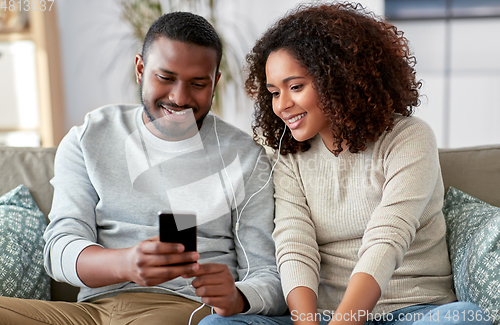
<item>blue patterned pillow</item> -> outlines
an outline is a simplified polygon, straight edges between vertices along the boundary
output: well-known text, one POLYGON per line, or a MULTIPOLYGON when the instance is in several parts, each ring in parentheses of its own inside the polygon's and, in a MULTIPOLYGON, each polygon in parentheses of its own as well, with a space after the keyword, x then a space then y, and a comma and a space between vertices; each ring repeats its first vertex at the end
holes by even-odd
POLYGON ((473 302, 489 312, 494 324, 500 324, 500 215, 500 208, 488 204, 457 189, 450 187, 445 199, 443 210, 447 226, 447 237, 456 293, 459 300, 473 302))
POLYGON ((31 299, 50 300, 50 279, 44 270, 43 253, 44 244, 43 235, 46 225, 46 219, 35 203, 29 191, 23 184, 16 188, 0 197, 0 295, 4 296, 31 299))

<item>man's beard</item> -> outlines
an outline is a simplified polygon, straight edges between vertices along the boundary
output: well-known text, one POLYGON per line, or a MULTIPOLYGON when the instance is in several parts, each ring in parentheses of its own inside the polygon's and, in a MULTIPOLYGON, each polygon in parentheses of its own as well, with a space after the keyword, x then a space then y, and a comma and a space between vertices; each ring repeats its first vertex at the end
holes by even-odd
MULTIPOLYGON (((186 139, 193 136, 197 133, 198 123, 201 127, 201 122, 206 116, 201 117, 200 121, 196 121, 194 117, 194 111, 191 107, 189 112, 185 113, 192 115, 192 121, 187 121, 190 123, 177 123, 169 121, 167 117, 163 116, 159 118, 152 115, 151 112, 150 107, 148 107, 143 98, 142 82, 141 80, 140 88, 140 92, 141 102, 144 108, 144 111, 150 122, 157 131, 163 136, 167 139, 178 139, 176 140, 186 139)), ((166 106, 174 107, 178 107, 175 103, 166 103, 166 106)), ((164 109, 158 104, 158 108, 161 112, 164 109)))

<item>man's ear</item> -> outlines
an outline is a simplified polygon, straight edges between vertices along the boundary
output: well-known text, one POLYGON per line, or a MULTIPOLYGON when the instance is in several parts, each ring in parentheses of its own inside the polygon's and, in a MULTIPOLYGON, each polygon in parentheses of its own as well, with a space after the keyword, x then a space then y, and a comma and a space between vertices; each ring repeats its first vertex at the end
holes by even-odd
POLYGON ((214 85, 212 91, 212 101, 214 97, 215 96, 215 92, 217 84, 220 79, 221 75, 221 71, 218 71, 217 76, 216 74, 214 85))
POLYGON ((218 71, 218 72, 216 76, 214 86, 214 91, 215 89, 215 88, 221 76, 221 71, 218 71))
POLYGON ((145 65, 142 57, 140 54, 137 54, 135 58, 135 66, 136 78, 136 82, 139 84, 141 84, 144 70, 145 65))

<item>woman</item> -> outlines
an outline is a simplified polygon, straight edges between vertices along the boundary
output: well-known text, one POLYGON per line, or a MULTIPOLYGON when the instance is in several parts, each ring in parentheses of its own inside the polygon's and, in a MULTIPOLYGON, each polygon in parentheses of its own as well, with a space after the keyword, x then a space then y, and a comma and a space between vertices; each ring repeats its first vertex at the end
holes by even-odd
POLYGON ((475 305, 456 301, 445 237, 445 221, 441 211, 444 193, 435 138, 431 129, 425 122, 411 115, 418 104, 420 82, 416 80, 414 68, 416 61, 409 51, 407 39, 394 26, 353 4, 302 6, 278 22, 261 37, 247 58, 249 72, 245 89, 256 102, 254 137, 281 153, 275 169, 276 227, 273 236, 276 242, 276 255, 284 292, 294 324, 317 323, 363 324, 367 320, 380 324, 470 324, 489 324, 487 315, 475 305))

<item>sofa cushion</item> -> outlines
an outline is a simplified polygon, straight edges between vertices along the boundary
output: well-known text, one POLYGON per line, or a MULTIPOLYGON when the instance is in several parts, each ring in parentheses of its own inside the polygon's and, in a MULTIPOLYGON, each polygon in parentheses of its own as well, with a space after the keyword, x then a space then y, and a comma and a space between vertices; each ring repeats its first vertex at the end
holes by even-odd
POLYGON ((494 318, 494 324, 498 324, 500 320, 498 309, 500 305, 500 251, 500 208, 488 204, 451 186, 446 196, 443 209, 447 226, 447 237, 456 293, 459 300, 472 302, 489 311, 494 318))
POLYGON ((43 235, 46 225, 43 213, 39 210, 28 189, 24 185, 20 185, 0 198, 0 295, 20 298, 50 300, 50 278, 45 272, 43 260, 43 252, 44 244, 43 235))

